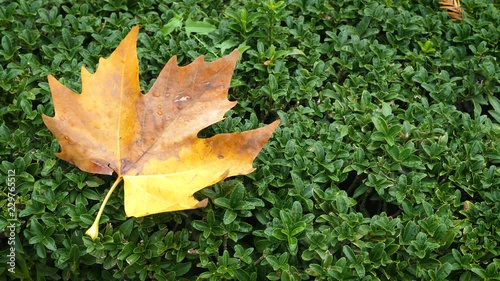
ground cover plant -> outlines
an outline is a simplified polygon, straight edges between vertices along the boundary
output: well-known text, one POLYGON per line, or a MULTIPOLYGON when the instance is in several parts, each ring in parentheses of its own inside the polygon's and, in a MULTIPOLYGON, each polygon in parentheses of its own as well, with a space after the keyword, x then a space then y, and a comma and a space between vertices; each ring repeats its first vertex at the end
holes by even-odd
POLYGON ((1 169, 0 214, 0 279, 41 280, 445 280, 500 280, 500 269, 500 141, 500 46, 500 7, 492 0, 462 1, 462 20, 452 20, 437 1, 372 0, 332 1, 309 0, 285 1, 113 1, 0 1, 0 115, 1 169), (101 219, 101 234, 95 241, 84 235, 115 178, 88 174, 55 157, 60 145, 43 124, 42 114, 53 116, 54 111, 46 76, 51 74, 76 93, 81 91, 80 69, 83 65, 92 72, 97 68, 100 56, 107 57, 132 27, 140 24, 138 47, 142 91, 146 93, 168 59, 177 54, 179 65, 186 65, 203 53, 207 61, 215 60, 238 48, 242 53, 231 82, 230 99, 239 101, 222 121, 200 132, 199 137, 258 128, 279 118, 281 123, 254 163, 255 173, 226 180, 199 192, 198 197, 210 199, 204 209, 158 214, 141 218, 125 218, 122 187, 108 202, 101 219), (8 264, 14 254, 15 266, 8 264))

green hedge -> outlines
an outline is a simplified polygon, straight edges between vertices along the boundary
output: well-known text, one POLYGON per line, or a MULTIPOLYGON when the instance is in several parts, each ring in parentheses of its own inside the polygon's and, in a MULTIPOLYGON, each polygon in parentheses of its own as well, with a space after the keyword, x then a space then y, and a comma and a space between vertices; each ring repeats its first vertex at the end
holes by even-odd
POLYGON ((452 21, 436 0, 370 0, 326 1, 318 0, 256 1, 242 0, 130 1, 108 0, 80 1, 0 0, 0 115, 1 169, 0 217, 0 279, 43 280, 453 280, 500 280, 500 136, 500 6, 493 0, 462 0, 464 21, 452 21), (256 171, 248 176, 235 177, 203 190, 198 196, 211 201, 205 209, 161 214, 137 219, 124 217, 123 191, 116 192, 107 205, 101 223, 101 235, 95 242, 84 235, 114 178, 88 174, 54 156, 60 146, 42 122, 41 114, 54 115, 46 76, 51 73, 76 92, 80 91, 80 67, 95 70, 100 56, 108 56, 133 25, 141 25, 138 47, 142 88, 146 92, 167 60, 175 54, 182 66, 203 53, 209 61, 227 54, 235 48, 245 49, 233 77, 230 98, 239 102, 223 121, 200 132, 201 136, 252 129, 279 118, 283 121, 254 164, 256 171), (15 254, 15 274, 9 273, 11 254, 15 254), (15 200, 16 211, 8 207, 15 200), (12 212, 17 218, 10 222, 12 212))

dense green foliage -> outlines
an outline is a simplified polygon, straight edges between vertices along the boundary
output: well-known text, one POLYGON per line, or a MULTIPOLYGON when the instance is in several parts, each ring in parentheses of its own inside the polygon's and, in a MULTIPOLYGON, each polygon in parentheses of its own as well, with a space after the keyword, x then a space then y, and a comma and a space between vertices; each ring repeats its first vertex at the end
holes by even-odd
POLYGON ((452 21, 435 0, 357 0, 335 1, 310 0, 262 1, 237 0, 135 1, 107 0, 80 1, 0 0, 0 153, 1 157, 0 226, 0 279, 45 280, 459 280, 500 280, 500 118, 500 7, 491 0, 463 0, 464 22, 452 21), (177 55, 180 64, 186 64, 203 53, 211 61, 237 48, 244 51, 233 77, 230 98, 239 102, 225 120, 202 131, 200 136, 251 129, 280 118, 282 123, 253 165, 258 169, 250 175, 233 178, 203 190, 198 196, 211 200, 205 209, 155 215, 138 219, 124 217, 123 191, 116 192, 106 207, 101 222, 101 235, 95 242, 84 235, 114 177, 87 174, 54 156, 60 146, 42 122, 41 114, 54 115, 46 77, 50 73, 79 93, 81 66, 95 70, 100 56, 108 56, 134 24, 141 25, 138 44, 142 89, 146 92, 169 57, 177 55), (8 202, 16 199, 15 274, 9 273, 9 218, 8 202), (16 196, 7 194, 8 170, 15 170, 16 196))

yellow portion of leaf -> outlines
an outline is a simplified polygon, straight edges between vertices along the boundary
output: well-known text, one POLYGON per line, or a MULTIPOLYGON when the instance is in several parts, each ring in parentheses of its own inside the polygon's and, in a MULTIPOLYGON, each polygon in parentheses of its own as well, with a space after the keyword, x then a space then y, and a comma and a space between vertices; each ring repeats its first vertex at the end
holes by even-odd
POLYGON ((127 216, 140 217, 157 213, 199 208, 199 201, 193 197, 193 193, 206 186, 206 182, 200 182, 210 178, 214 178, 211 182, 212 184, 222 180, 224 175, 216 177, 207 177, 200 175, 198 181, 196 178, 186 179, 183 174, 177 175, 138 176, 124 176, 125 211, 127 216), (188 183, 189 188, 178 188, 188 183), (139 200, 136 198, 142 198, 139 200))
MULTIPOLYGON (((125 186, 125 209, 127 216, 139 217, 156 213, 188 209, 199 207, 199 202, 193 198, 193 194, 205 187, 216 183, 229 176, 247 174, 253 171, 252 163, 258 152, 250 147, 263 146, 280 121, 276 121, 265 127, 240 133, 220 134, 208 139, 198 139, 190 149, 184 148, 180 151, 179 158, 173 158, 163 161, 151 159, 141 172, 150 176, 124 176, 125 186), (140 197, 143 200, 135 200, 140 197), (169 172, 160 172, 165 170, 169 172)), ((130 170, 134 175, 137 171, 130 170)))

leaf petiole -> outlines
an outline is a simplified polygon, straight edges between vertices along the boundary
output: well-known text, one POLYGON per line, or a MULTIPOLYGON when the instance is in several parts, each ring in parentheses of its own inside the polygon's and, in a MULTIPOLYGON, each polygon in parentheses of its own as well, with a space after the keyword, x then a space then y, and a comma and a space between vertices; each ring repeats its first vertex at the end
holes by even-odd
POLYGON ((100 219, 101 216, 105 206, 111 195, 122 179, 122 176, 119 176, 114 183, 108 192, 102 203, 95 220, 91 227, 87 230, 85 234, 89 236, 94 240, 96 239, 99 233, 99 231, 98 227, 100 219))

